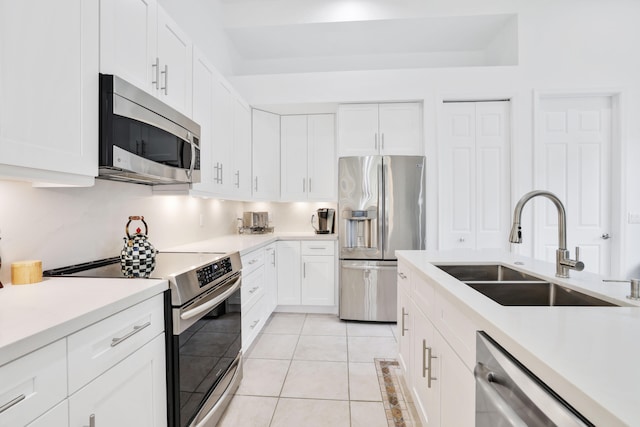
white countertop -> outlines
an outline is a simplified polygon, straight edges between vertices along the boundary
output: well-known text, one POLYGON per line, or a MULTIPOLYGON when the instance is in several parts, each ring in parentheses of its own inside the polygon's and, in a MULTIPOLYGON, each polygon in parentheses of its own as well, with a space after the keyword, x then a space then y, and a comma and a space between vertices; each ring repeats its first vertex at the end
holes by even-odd
POLYGON ((168 288, 167 281, 151 279, 97 279, 75 278, 44 278, 43 282, 26 285, 16 285, 6 284, 0 291, 0 366, 10 361, 70 334, 126 308, 162 292, 168 288))
POLYGON ((337 234, 316 234, 313 232, 275 232, 277 233, 257 234, 240 234, 228 235, 186 244, 163 249, 167 252, 173 251, 184 252, 240 252, 241 256, 258 248, 280 240, 337 240, 337 234))
POLYGON ((493 251, 397 251, 397 256, 416 267, 422 274, 435 280, 440 286, 440 291, 487 333, 550 387, 597 426, 640 426, 640 317, 640 303, 625 298, 629 293, 629 283, 602 283, 602 277, 591 273, 570 271, 571 279, 559 279, 555 277, 555 265, 508 253, 493 251), (468 264, 497 263, 538 276, 627 307, 512 307, 502 306, 438 269, 432 263, 468 264))

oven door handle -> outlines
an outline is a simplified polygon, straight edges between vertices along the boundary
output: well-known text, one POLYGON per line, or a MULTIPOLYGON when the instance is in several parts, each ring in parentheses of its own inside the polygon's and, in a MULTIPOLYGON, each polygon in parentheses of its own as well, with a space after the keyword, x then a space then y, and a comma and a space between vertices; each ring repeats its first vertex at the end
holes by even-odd
POLYGON ((183 320, 187 320, 196 316, 204 312, 208 311, 217 305, 222 302, 241 287, 242 279, 241 275, 232 282, 224 286, 229 287, 224 292, 218 295, 212 299, 208 301, 203 302, 199 304, 195 307, 188 310, 180 314, 180 318, 183 320))

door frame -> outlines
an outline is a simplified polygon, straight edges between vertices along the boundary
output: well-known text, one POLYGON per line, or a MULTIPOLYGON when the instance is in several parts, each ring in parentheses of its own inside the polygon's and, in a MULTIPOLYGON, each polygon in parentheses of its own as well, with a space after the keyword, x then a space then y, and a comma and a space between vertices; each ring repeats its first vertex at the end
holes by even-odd
MULTIPOLYGON (((520 95, 514 92, 495 91, 491 92, 439 93, 434 97, 435 113, 435 142, 432 147, 425 143, 425 150, 432 148, 436 159, 434 177, 436 184, 436 198, 437 212, 434 231, 436 246, 439 250, 441 245, 440 220, 442 215, 441 204, 441 199, 443 192, 440 173, 442 150, 441 131, 440 127, 443 114, 442 110, 444 102, 474 102, 509 101, 509 170, 508 174, 510 182, 508 212, 512 211, 514 203, 518 196, 519 182, 513 166, 523 148, 519 148, 514 142, 516 137, 517 115, 520 105, 520 95)), ((507 234, 504 241, 509 241, 507 234)), ((427 175, 427 183, 431 176, 427 175)), ((429 235, 429 227, 426 231, 429 235)))
MULTIPOLYGON (((610 277, 621 277, 626 271, 626 260, 623 255, 626 244, 626 237, 627 225, 625 220, 627 207, 626 198, 626 165, 624 161, 627 149, 626 145, 624 107, 626 97, 623 90, 615 88, 605 89, 539 90, 533 90, 533 121, 532 125, 533 139, 533 178, 534 188, 540 188, 541 178, 538 169, 543 161, 543 155, 538 127, 542 119, 540 107, 543 99, 591 97, 607 97, 611 99, 611 126, 610 169, 610 186, 609 190, 611 195, 610 222, 612 239, 610 257, 610 277), (616 215, 615 206, 620 209, 616 215)), ((532 253, 535 247, 536 234, 534 231, 532 253)), ((535 227, 535 221, 532 225, 535 227)))

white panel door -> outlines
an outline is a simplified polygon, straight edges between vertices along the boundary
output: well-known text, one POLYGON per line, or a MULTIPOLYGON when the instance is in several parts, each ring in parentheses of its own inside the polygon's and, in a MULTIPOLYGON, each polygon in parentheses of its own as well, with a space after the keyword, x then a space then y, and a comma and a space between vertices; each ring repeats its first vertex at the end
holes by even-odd
MULTIPOLYGON (((585 270, 604 275, 610 274, 611 265, 610 240, 601 238, 611 232, 610 216, 611 172, 611 98, 606 96, 588 97, 563 97, 543 98, 540 103, 540 119, 537 123, 537 139, 539 158, 536 174, 536 182, 540 188, 548 190, 556 194, 564 204, 567 212, 567 245, 573 256, 575 246, 579 246, 581 259, 585 264, 585 270)), ((536 201, 535 230, 535 257, 555 263, 555 252, 558 247, 557 211, 549 201, 536 201)))
POLYGON ((213 158, 214 152, 213 141, 213 110, 214 68, 199 50, 194 49, 193 82, 193 120, 201 126, 200 144, 201 182, 193 185, 193 190, 208 193, 213 191, 214 179, 213 158))
POLYGON ((335 130, 335 115, 331 114, 308 115, 308 199, 315 201, 333 201, 337 200, 337 180, 335 130))
POLYGON ((440 179, 440 224, 439 249, 466 248, 478 249, 489 248, 499 248, 508 249, 508 231, 510 222, 509 113, 509 102, 458 102, 443 104, 439 128, 439 139, 441 158, 440 179))
POLYGON ((281 117, 281 200, 286 201, 299 201, 307 199, 308 186, 307 177, 307 159, 308 155, 307 146, 307 115, 287 115, 281 117))
POLYGON ((333 256, 302 256, 302 263, 303 270, 301 288, 301 305, 332 306, 335 304, 334 291, 334 284, 335 262, 333 256))
POLYGON ((139 88, 155 94, 159 86, 155 85, 157 49, 157 5, 156 0, 102 0, 100 4, 100 72, 108 74, 115 74, 139 88))
POLYGON ((280 117, 276 114, 253 109, 252 112, 252 171, 253 175, 252 190, 253 199, 258 200, 278 200, 280 196, 280 117))
POLYGON ((338 107, 338 153, 339 157, 372 155, 378 154, 379 150, 378 133, 378 104, 345 104, 338 107))
POLYGON ((165 102, 189 117, 191 116, 191 86, 192 54, 193 44, 184 31, 178 27, 162 8, 158 6, 158 55, 160 62, 159 97, 165 102))
POLYGON ((301 250, 300 241, 279 241, 276 243, 277 247, 278 266, 277 273, 278 305, 300 305, 301 299, 301 250))
POLYGON ((379 141, 380 153, 386 155, 423 155, 422 134, 422 113, 421 104, 417 103, 389 103, 379 105, 379 141))
POLYGON ((233 118, 234 126, 233 169, 233 181, 232 188, 234 197, 241 200, 249 200, 251 197, 251 181, 252 177, 251 164, 252 159, 251 146, 251 109, 245 102, 238 98, 234 99, 234 114, 233 118))

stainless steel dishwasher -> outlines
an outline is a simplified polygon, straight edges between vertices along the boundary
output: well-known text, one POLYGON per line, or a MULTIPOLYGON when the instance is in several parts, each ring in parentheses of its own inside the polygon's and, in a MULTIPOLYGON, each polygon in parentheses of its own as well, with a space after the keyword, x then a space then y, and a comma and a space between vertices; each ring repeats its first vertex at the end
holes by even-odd
POLYGON ((578 426, 594 426, 503 349, 484 332, 477 332, 476 366, 474 372, 476 383, 476 427, 522 427, 553 426, 569 427, 578 426))

